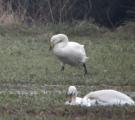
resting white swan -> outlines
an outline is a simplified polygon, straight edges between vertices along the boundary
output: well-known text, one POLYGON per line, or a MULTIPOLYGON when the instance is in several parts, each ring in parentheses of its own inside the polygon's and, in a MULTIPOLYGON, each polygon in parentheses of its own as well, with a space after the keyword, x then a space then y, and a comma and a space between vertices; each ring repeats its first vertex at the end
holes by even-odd
POLYGON ((82 105, 83 103, 83 106, 91 106, 90 100, 86 98, 85 100, 85 98, 77 97, 78 92, 77 91, 76 87, 74 86, 69 86, 67 94, 68 96, 68 101, 65 102, 66 105, 82 105))
POLYGON ((53 49, 53 52, 56 56, 61 62, 62 67, 61 68, 62 72, 64 69, 65 64, 70 64, 68 65, 75 66, 82 65, 84 67, 84 71, 86 75, 87 74, 86 61, 86 59, 89 57, 87 57, 85 52, 84 45, 82 45, 76 42, 71 42, 69 41, 67 36, 64 34, 55 34, 57 35, 53 35, 50 40, 50 41, 51 46, 49 47, 53 49))
POLYGON ((127 104, 130 105, 134 105, 135 103, 130 97, 123 93, 113 90, 100 90, 88 93, 87 95, 82 98, 77 97, 77 90, 75 86, 70 86, 68 90, 68 95, 70 95, 69 100, 65 103, 71 105, 76 105, 89 106, 87 107, 92 106, 100 105, 104 106, 117 105, 123 105, 127 104))

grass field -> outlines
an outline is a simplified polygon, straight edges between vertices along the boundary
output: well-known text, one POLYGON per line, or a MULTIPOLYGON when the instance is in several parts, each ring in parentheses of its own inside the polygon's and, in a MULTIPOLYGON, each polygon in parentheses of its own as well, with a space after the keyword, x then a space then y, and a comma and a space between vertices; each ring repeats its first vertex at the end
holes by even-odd
POLYGON ((0 89, 3 90, 8 89, 6 93, 0 94, 0 119, 11 120, 11 119, 22 120, 36 119, 59 120, 69 120, 73 117, 78 120, 88 119, 95 120, 105 120, 109 119, 114 120, 125 120, 123 119, 133 120, 135 116, 135 108, 126 106, 121 108, 117 107, 101 108, 102 107, 94 108, 84 108, 77 106, 65 106, 64 101, 66 100, 65 95, 68 85, 77 85, 80 91, 79 95, 82 96, 89 92, 91 90, 103 89, 108 88, 117 89, 124 92, 129 91, 135 91, 135 23, 129 23, 120 27, 113 31, 111 31, 105 28, 101 27, 100 28, 93 24, 83 22, 76 25, 55 25, 47 24, 49 25, 18 26, 14 25, 6 27, 7 26, 0 26, 0 89), (87 54, 89 60, 87 61, 88 75, 84 76, 83 73, 83 68, 74 68, 70 66, 66 66, 65 72, 64 70, 63 74, 60 70, 60 66, 59 62, 49 50, 49 40, 51 36, 51 35, 58 33, 64 33, 68 35, 70 40, 76 41, 85 45, 87 54), (37 90, 39 94, 31 96, 9 94, 12 85, 16 89, 22 89, 21 86, 25 85, 27 89, 37 90), (47 84, 48 85, 56 85, 65 86, 60 88, 54 87, 52 91, 62 91, 61 94, 55 93, 44 94, 40 92, 38 88, 47 84))

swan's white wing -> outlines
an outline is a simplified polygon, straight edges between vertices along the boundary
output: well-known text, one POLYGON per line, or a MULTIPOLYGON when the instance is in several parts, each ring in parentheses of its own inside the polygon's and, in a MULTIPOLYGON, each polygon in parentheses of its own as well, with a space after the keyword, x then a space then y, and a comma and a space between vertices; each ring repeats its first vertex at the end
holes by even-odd
POLYGON ((85 51, 84 46, 79 44, 80 43, 72 42, 68 42, 68 43, 65 47, 59 48, 57 48, 57 50, 55 52, 58 58, 66 64, 77 65, 82 63, 86 63, 85 62, 87 58, 85 51))
POLYGON ((131 98, 124 94, 120 92, 113 90, 98 90, 100 91, 91 92, 85 96, 87 98, 96 100, 97 104, 102 105, 117 105, 130 104, 134 104, 134 102, 131 98))
POLYGON ((73 52, 76 52, 76 50, 81 54, 84 56, 86 56, 86 51, 85 53, 84 45, 82 45, 76 42, 68 42, 68 45, 67 46, 74 49, 75 51, 73 52))

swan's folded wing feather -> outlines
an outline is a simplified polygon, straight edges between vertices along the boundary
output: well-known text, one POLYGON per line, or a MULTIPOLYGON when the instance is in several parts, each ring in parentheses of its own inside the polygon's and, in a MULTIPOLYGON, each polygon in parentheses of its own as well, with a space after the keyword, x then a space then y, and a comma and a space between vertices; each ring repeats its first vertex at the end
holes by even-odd
POLYGON ((57 54, 57 56, 58 58, 66 63, 75 65, 76 64, 81 63, 85 63, 85 62, 87 58, 84 47, 78 43, 74 42, 69 42, 68 45, 64 46, 66 47, 60 48, 59 49, 56 54, 57 54))
POLYGON ((134 104, 134 101, 129 97, 123 93, 113 90, 101 90, 99 91, 91 92, 84 97, 86 97, 90 99, 94 99, 98 102, 100 103, 98 104, 105 105, 115 105, 122 104, 120 105, 127 104, 134 104))

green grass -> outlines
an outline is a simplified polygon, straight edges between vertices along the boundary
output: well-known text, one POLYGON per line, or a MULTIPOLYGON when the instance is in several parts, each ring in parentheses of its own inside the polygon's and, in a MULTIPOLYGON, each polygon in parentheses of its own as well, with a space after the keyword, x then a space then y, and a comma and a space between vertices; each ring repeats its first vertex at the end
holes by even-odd
POLYGON ((1 32, 0 41, 0 66, 1 70, 0 75, 0 83, 24 83, 47 84, 62 84, 69 85, 67 84, 88 85, 98 85, 102 84, 115 85, 135 85, 135 73, 134 75, 135 67, 135 37, 134 32, 127 32, 124 27, 122 29, 111 32, 103 28, 96 28, 98 27, 90 24, 87 28, 92 26, 92 27, 96 32, 92 35, 87 33, 92 32, 88 30, 86 35, 81 35, 84 33, 85 27, 74 27, 58 25, 56 30, 56 24, 53 29, 52 25, 47 26, 30 26, 32 27, 25 26, 21 26, 1 27, 0 34, 1 32), (49 52, 49 43, 50 35, 58 32, 58 28, 60 33, 67 33, 70 40, 76 41, 86 45, 87 56, 89 57, 87 64, 87 69, 88 67, 89 74, 85 76, 83 74, 83 69, 74 68, 69 66, 67 66, 63 74, 60 71, 60 65, 58 60, 54 56, 50 50, 49 52), (68 28, 70 28, 70 33, 68 29, 68 28), (73 34, 71 33, 73 30, 73 34))
MULTIPOLYGON (((78 120, 90 119, 93 120, 109 120, 107 119, 116 120, 133 120, 135 116, 135 111, 134 107, 124 106, 123 108, 114 106, 105 108, 107 107, 86 108, 78 106, 65 106, 64 102, 66 99, 65 95, 65 91, 69 85, 77 85, 80 91, 79 96, 83 96, 91 90, 95 90, 99 89, 110 88, 114 89, 118 87, 118 90, 125 91, 135 91, 135 34, 135 23, 129 23, 126 25, 120 27, 114 31, 110 31, 105 28, 100 28, 95 25, 85 22, 83 22, 76 25, 54 25, 50 24, 46 25, 20 26, 0 26, 0 89, 3 90, 6 88, 11 89, 9 85, 13 85, 17 89, 21 89, 17 85, 27 86, 27 88, 37 90, 41 86, 46 84, 51 85, 63 85, 63 88, 61 89, 62 93, 58 94, 54 92, 45 95, 39 92, 39 94, 31 96, 19 95, 13 95, 8 93, 0 94, 0 119, 5 120, 34 120, 38 119, 53 120, 70 120, 74 118, 78 120), (89 58, 87 62, 88 74, 84 77, 83 68, 75 68, 68 65, 63 73, 60 70, 60 66, 59 62, 49 50, 49 40, 51 36, 57 33, 64 33, 68 35, 70 40, 78 42, 84 44, 86 48, 87 55, 89 58)), ((54 91, 59 88, 54 87, 53 90, 54 91)))
POLYGON ((0 96, 0 119, 9 120, 39 120, 43 119, 48 120, 67 120, 71 119, 84 120, 88 119, 95 120, 109 120, 107 119, 116 120, 124 120, 122 119, 134 120, 135 114, 135 110, 134 106, 126 106, 120 107, 116 106, 108 107, 100 107, 102 106, 96 107, 92 107, 88 108, 79 106, 65 106, 63 102, 64 100, 65 102, 64 94, 57 94, 57 95, 53 93, 44 95, 43 94, 39 94, 35 96, 31 96, 13 95, 9 95, 8 93, 0 96))

